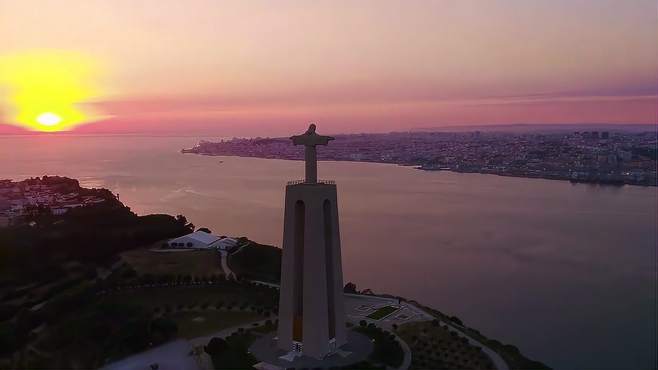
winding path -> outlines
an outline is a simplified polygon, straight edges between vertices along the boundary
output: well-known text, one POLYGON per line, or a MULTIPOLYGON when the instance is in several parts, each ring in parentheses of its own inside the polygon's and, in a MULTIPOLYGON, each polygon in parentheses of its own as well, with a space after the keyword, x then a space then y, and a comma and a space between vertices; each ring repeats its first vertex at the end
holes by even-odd
POLYGON ((228 265, 228 253, 224 250, 219 250, 220 256, 220 264, 223 271, 227 279, 236 279, 236 274, 232 271, 228 265))
POLYGON ((410 348, 406 342, 401 338, 395 332, 391 331, 391 332, 396 338, 402 350, 403 350, 404 356, 402 364, 396 369, 398 370, 406 370, 410 367, 412 359, 412 353, 410 348))

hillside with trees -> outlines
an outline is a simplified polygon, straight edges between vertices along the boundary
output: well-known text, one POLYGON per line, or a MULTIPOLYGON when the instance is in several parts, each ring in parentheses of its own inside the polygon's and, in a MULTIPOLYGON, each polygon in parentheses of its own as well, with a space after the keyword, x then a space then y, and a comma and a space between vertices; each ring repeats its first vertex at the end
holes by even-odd
MULTIPOLYGON (((0 368, 5 360, 25 355, 25 347, 47 327, 56 326, 68 315, 90 304, 101 287, 104 279, 116 266, 120 252, 156 243, 162 240, 186 234, 194 229, 184 216, 175 217, 162 214, 138 216, 105 189, 86 189, 77 187, 78 191, 100 197, 107 200, 96 205, 74 208, 62 215, 54 215, 46 209, 36 210, 26 221, 14 226, 0 227, 0 368)), ((104 312, 102 308, 93 311, 94 321, 102 324, 104 312)), ((149 330, 149 337, 157 334, 157 325, 149 330)), ((129 350, 125 348, 115 348, 117 354, 129 350)), ((69 186, 76 187, 78 183, 73 180, 69 186)), ((129 308, 130 316, 138 317, 129 308)))

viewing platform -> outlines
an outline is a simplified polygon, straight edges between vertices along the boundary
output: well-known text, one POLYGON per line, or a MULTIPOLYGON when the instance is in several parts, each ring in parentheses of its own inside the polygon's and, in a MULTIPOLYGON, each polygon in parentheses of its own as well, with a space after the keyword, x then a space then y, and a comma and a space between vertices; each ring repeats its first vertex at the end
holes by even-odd
POLYGON ((308 182, 304 179, 299 180, 288 181, 287 184, 288 185, 310 184, 321 184, 330 185, 334 185, 337 183, 333 180, 317 180, 316 182, 312 183, 313 182, 308 182))

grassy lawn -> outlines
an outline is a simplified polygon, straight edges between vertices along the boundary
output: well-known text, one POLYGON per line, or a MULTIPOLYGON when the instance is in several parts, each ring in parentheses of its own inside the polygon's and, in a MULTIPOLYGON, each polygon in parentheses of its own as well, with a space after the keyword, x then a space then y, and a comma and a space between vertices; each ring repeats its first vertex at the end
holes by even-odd
POLYGON ((399 308, 392 306, 385 306, 380 308, 374 312, 366 316, 369 318, 375 320, 379 320, 385 317, 398 310, 399 308))
POLYGON ((214 250, 188 251, 182 252, 153 252, 147 249, 137 249, 122 253, 121 256, 139 275, 147 274, 158 275, 178 275, 207 276, 222 273, 218 252, 214 250))
POLYGON ((142 289, 135 291, 130 290, 111 294, 102 298, 106 301, 132 303, 153 309, 157 307, 163 309, 168 306, 174 309, 180 306, 192 307, 206 304, 215 306, 220 303, 225 306, 231 304, 240 305, 245 303, 252 305, 272 306, 276 304, 277 295, 275 290, 263 287, 247 286, 232 282, 223 282, 216 285, 208 285, 189 287, 162 287, 142 289))
POLYGON ((176 312, 166 316, 174 321, 178 326, 178 336, 188 339, 208 335, 227 328, 262 319, 262 317, 253 312, 218 311, 213 310, 199 311, 176 312))
MULTIPOLYGON (((217 284, 187 287, 167 287, 128 289, 99 296, 91 293, 75 300, 65 299, 69 291, 52 300, 49 305, 61 306, 63 310, 56 324, 49 325, 41 336, 37 348, 53 358, 32 356, 26 366, 0 366, 4 368, 71 368, 72 361, 81 365, 76 368, 98 368, 109 360, 115 360, 146 349, 175 337, 188 338, 210 335, 220 330, 266 318, 262 306, 269 307, 269 313, 276 303, 276 291, 270 288, 252 286, 235 282, 224 281, 217 284), (239 309, 239 307, 257 307, 256 311, 239 309), (225 310, 228 305, 235 307, 231 310, 225 310), (216 309, 219 304, 225 308, 216 309)), ((69 289, 73 291, 85 286, 77 286, 69 289)))

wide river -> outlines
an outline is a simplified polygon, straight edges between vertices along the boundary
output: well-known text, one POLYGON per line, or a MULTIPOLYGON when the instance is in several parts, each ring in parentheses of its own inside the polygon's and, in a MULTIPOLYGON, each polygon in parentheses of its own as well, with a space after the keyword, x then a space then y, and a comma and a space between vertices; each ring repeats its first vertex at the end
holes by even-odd
MULTIPOLYGON (((572 184, 568 182, 445 172, 427 172, 394 165, 341 162, 320 162, 319 177, 336 180, 338 188, 345 281, 354 281, 358 288, 406 296, 461 318, 464 322, 491 337, 518 346, 524 354, 559 369, 654 369, 656 358, 657 189, 630 186, 612 187, 572 184)), ((193 146, 199 138, 139 137, 14 136, 0 138, 0 178, 20 179, 47 174, 77 177, 84 186, 109 188, 138 214, 158 213, 183 214, 195 225, 209 227, 214 233, 241 236, 279 246, 281 242, 284 192, 286 181, 303 177, 303 163, 293 161, 203 156, 179 153, 181 148, 193 146)))

